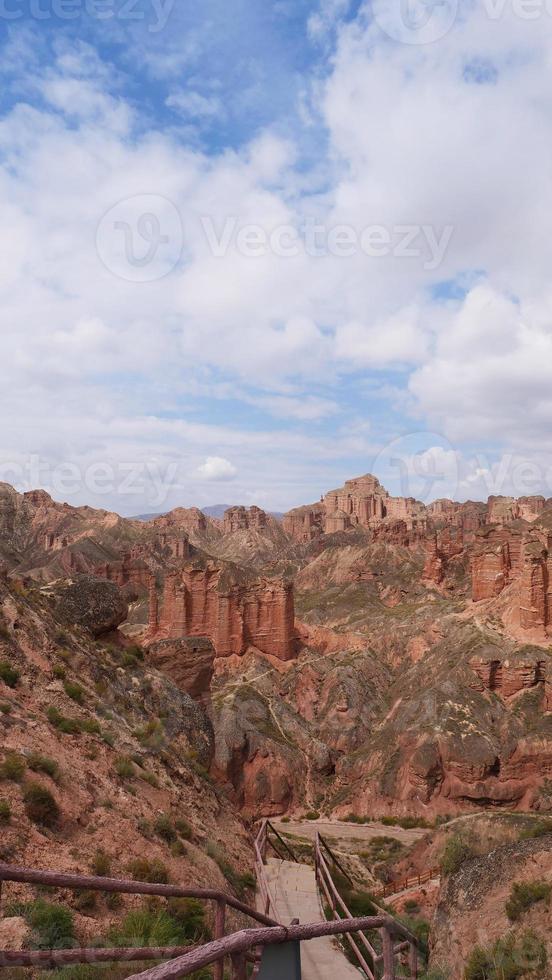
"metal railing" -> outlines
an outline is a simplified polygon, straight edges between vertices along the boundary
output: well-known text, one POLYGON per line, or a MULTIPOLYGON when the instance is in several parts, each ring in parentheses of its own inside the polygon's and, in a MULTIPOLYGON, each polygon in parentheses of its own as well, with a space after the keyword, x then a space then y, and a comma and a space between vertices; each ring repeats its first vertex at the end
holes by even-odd
POLYGON ((418 974, 418 941, 403 925, 387 914, 380 915, 378 927, 373 925, 359 929, 348 929, 348 923, 355 920, 336 886, 331 872, 323 853, 323 849, 335 865, 351 883, 350 877, 341 864, 325 840, 318 833, 315 845, 315 864, 316 878, 321 895, 335 920, 340 921, 344 927, 343 931, 360 966, 370 980, 377 980, 381 968, 383 968, 382 980, 393 980, 396 976, 396 958, 406 955, 410 976, 416 980, 418 974), (380 953, 364 932, 375 929, 380 933, 381 951, 380 953), (395 938, 401 940, 396 944, 395 938))

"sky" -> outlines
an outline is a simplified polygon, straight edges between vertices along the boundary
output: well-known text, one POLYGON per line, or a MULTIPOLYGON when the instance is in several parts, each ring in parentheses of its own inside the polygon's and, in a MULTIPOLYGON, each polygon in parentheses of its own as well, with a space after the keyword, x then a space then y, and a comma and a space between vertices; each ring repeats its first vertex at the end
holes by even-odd
POLYGON ((22 490, 42 486, 59 499, 135 514, 181 506, 244 503, 281 511, 314 500, 351 477, 372 471, 392 493, 420 498, 485 499, 490 493, 552 495, 552 284, 549 267, 552 206, 552 4, 549 0, 210 0, 192 6, 182 0, 0 0, 0 264, 1 384, 0 478, 22 490))

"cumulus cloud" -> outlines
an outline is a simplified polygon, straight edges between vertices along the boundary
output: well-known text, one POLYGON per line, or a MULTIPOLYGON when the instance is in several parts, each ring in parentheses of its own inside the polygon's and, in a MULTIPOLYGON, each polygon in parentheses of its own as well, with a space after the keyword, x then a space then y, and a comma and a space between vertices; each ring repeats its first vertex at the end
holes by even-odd
POLYGON ((206 458, 205 462, 199 466, 197 472, 200 477, 206 480, 216 482, 221 482, 233 480, 236 476, 238 471, 234 465, 227 459, 223 457, 211 456, 206 458))
MULTIPOLYGON (((480 4, 460 3, 458 19, 437 42, 419 46, 394 42, 367 4, 345 24, 346 2, 326 0, 310 22, 311 35, 336 34, 336 49, 321 73, 303 80, 310 116, 319 126, 299 135, 276 125, 261 127, 255 139, 205 152, 177 129, 163 128, 122 94, 121 75, 88 44, 61 42, 51 62, 11 81, 17 100, 0 121, 0 223, 0 291, 3 356, 0 365, 5 416, 0 453, 15 460, 33 430, 33 449, 50 460, 159 460, 163 468, 179 457, 198 480, 213 480, 221 461, 233 470, 243 500, 254 486, 280 507, 310 499, 353 468, 363 472, 396 432, 432 426, 464 457, 466 494, 494 469, 497 451, 523 452, 542 463, 552 418, 549 378, 552 306, 548 269, 552 141, 547 99, 552 80, 552 17, 522 21, 508 4, 494 20, 480 4), (345 259, 327 247, 330 233, 346 228, 359 239, 366 228, 379 226, 395 244, 405 228, 429 228, 437 241, 449 225, 453 233, 437 267, 395 248, 369 257, 358 247, 345 259), (137 273, 150 253, 159 256, 172 234, 154 200, 169 203, 179 215, 184 237, 170 253, 170 274, 150 281, 137 273), (268 237, 291 228, 302 245, 292 258, 269 246, 256 257, 244 253, 243 242, 258 230, 268 237), (98 255, 97 226, 110 214, 114 248, 98 255), (258 486, 258 458, 271 448, 267 486, 258 486), (113 213, 120 201, 145 199, 149 207, 113 213), (214 407, 217 384, 227 392, 214 407), (118 275, 126 260, 129 276, 118 275)), ((214 121, 222 92, 182 86, 182 78, 165 96, 175 109, 214 121)), ((171 497, 190 494, 186 478, 174 476, 171 497)), ((15 73, 20 56, 13 46, 4 62, 15 73)))

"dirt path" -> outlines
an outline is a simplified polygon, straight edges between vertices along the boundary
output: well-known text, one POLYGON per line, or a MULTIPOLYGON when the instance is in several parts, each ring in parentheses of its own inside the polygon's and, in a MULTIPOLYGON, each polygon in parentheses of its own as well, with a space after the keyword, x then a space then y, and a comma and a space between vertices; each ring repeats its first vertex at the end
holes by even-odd
POLYGON ((296 821, 284 822, 273 817, 271 821, 278 831, 284 835, 288 833, 314 841, 318 832, 327 839, 330 844, 334 842, 339 848, 347 850, 347 846, 369 841, 383 835, 395 838, 405 845, 409 846, 415 843, 427 833, 428 829, 418 828, 406 830, 397 826, 388 826, 375 822, 359 825, 347 822, 323 820, 313 821, 296 821))

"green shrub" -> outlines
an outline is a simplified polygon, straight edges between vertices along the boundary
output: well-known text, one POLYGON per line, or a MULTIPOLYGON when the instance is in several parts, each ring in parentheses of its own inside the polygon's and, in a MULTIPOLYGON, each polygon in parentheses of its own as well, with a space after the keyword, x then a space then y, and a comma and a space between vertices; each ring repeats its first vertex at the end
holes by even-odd
POLYGON ((60 665, 56 664, 53 668, 52 672, 55 679, 61 680, 65 680, 66 676, 66 672, 65 668, 60 665))
POLYGON ((11 704, 7 702, 0 702, 0 713, 4 715, 8 715, 12 713, 13 708, 11 704))
POLYGON ((320 814, 318 811, 312 810, 313 811, 308 811, 305 815, 305 819, 311 821, 315 821, 320 819, 320 814))
POLYGON ((441 871, 443 875, 450 875, 456 873, 460 868, 464 862, 474 856, 474 852, 472 844, 464 837, 459 834, 454 834, 448 838, 441 854, 440 861, 441 871))
POLYGON ((0 778, 16 782, 20 782, 25 772, 27 763, 23 756, 14 752, 8 752, 0 767, 0 778))
POLYGON ((167 814, 161 814, 155 821, 154 826, 155 832, 164 840, 168 843, 171 843, 175 841, 177 837, 176 829, 169 815, 167 814))
POLYGON ((518 921, 526 911, 534 905, 542 901, 549 902, 552 891, 552 885, 543 881, 535 881, 531 882, 515 883, 513 884, 510 896, 506 903, 505 907, 506 913, 510 921, 518 921))
POLYGON ((361 825, 371 822, 372 818, 365 816, 359 816, 353 813, 349 813, 344 819, 346 823, 347 822, 361 825))
POLYGON ((36 949, 60 949, 69 948, 74 945, 75 936, 72 912, 63 906, 49 903, 41 899, 39 899, 26 905, 24 909, 24 916, 32 931, 30 945, 36 949))
POLYGON ((177 831, 181 838, 187 841, 191 840, 193 836, 193 829, 189 823, 183 818, 177 818, 174 823, 177 831))
POLYGON ((82 731, 88 734, 97 735, 102 735, 101 727, 99 723, 96 719, 91 718, 87 718, 79 721, 79 726, 82 731))
POLYGON ((75 682, 65 681, 64 686, 64 690, 67 696, 81 706, 85 699, 85 693, 81 685, 75 682))
POLYGON ((97 908, 98 896, 94 890, 82 890, 74 893, 73 905, 76 910, 81 913, 84 914, 92 912, 97 908))
POLYGON ((0 798, 0 825, 5 825, 9 823, 11 819, 11 807, 9 801, 0 798))
POLYGON ((137 774, 132 760, 125 756, 120 756, 115 760, 114 767, 115 771, 120 778, 124 780, 131 779, 137 774))
POLYGON ((169 872, 165 864, 158 859, 149 860, 145 858, 139 858, 134 860, 129 864, 128 869, 134 880, 143 882, 167 884, 169 880, 169 872))
POLYGON ((543 942, 533 931, 527 931, 518 938, 512 932, 496 941, 492 947, 476 947, 471 954, 464 971, 464 980, 513 980, 530 975, 541 975, 547 964, 547 953, 543 942))
POLYGON ((81 733, 81 725, 77 719, 64 717, 58 709, 52 706, 47 711, 47 718, 50 724, 60 732, 64 734, 75 735, 81 733))
POLYGON ((26 785, 23 796, 26 811, 27 815, 31 821, 44 827, 54 827, 59 820, 60 812, 57 802, 49 790, 40 784, 31 782, 26 785))
POLYGON ((36 772, 41 772, 51 777, 54 781, 58 781, 60 777, 60 773, 58 764, 54 759, 42 755, 36 752, 32 752, 28 757, 28 765, 30 769, 36 772))
POLYGON ((111 856, 102 849, 98 849, 93 856, 91 863, 91 871, 93 875, 101 877, 107 877, 111 874, 112 862, 111 856))
POLYGON ((155 788, 159 788, 160 783, 158 778, 155 774, 148 770, 140 772, 140 778, 149 785, 155 788))
POLYGON ((552 819, 541 819, 533 822, 519 834, 519 840, 531 839, 536 838, 550 834, 552 834, 552 819))
POLYGON ((21 675, 20 671, 15 668, 7 661, 2 661, 0 664, 0 679, 10 688, 15 688, 19 682, 21 675))
POLYGON ((281 822, 285 824, 290 823, 290 817, 288 816, 284 816, 281 818, 281 822))

